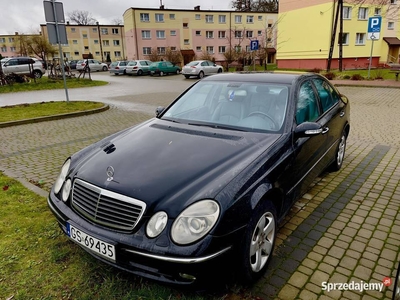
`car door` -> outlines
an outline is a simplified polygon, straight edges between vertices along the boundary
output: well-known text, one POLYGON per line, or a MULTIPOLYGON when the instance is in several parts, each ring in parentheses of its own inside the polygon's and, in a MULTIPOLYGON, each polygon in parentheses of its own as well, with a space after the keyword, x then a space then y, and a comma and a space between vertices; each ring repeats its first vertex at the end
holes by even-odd
POLYGON ((212 74, 217 73, 218 69, 215 63, 214 63, 210 61, 208 61, 209 74, 212 74))
POLYGON ((147 61, 141 61, 139 62, 140 66, 139 69, 141 69, 145 74, 149 72, 149 65, 147 61))
POLYGON ((94 71, 99 71, 101 67, 101 65, 99 61, 91 59, 90 61, 90 65, 89 63, 91 69, 94 71))

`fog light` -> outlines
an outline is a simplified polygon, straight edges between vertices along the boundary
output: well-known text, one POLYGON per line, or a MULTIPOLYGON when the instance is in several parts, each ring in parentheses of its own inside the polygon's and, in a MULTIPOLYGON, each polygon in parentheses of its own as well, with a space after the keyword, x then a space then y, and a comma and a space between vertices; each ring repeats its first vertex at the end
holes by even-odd
POLYGON ((193 281, 197 280, 196 279, 196 277, 189 274, 183 273, 179 273, 179 274, 182 278, 187 279, 193 281))

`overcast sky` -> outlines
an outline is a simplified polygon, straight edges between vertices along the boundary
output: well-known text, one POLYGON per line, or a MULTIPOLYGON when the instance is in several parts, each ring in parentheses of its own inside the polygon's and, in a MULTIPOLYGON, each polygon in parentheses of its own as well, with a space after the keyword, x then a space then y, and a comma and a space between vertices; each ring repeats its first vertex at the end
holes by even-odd
MULTIPOLYGON (((37 33, 40 29, 40 25, 45 23, 43 4, 43 0, 0 0, 0 34, 14 34, 15 32, 24 33, 37 33)), ((152 8, 158 8, 160 5, 160 0, 65 0, 56 2, 62 2, 67 20, 67 13, 74 10, 89 11, 96 20, 103 24, 111 24, 114 19, 123 19, 122 16, 126 9, 131 7, 152 8)), ((224 10, 231 9, 231 0, 161 0, 166 9, 192 9, 199 4, 202 10, 224 10)))

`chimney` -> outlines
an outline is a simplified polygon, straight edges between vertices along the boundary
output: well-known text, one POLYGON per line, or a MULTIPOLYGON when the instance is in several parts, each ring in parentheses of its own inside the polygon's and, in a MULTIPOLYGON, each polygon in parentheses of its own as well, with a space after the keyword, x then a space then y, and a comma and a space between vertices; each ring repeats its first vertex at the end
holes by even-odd
POLYGON ((164 5, 160 5, 160 10, 164 10, 164 5))
POLYGON ((198 5, 194 7, 195 12, 196 11, 200 11, 200 5, 198 5))
POLYGON ((18 35, 20 33, 16 32, 15 31, 15 35, 18 35))
POLYGON ((68 24, 66 25, 70 25, 70 22, 69 21, 65 22, 68 24))

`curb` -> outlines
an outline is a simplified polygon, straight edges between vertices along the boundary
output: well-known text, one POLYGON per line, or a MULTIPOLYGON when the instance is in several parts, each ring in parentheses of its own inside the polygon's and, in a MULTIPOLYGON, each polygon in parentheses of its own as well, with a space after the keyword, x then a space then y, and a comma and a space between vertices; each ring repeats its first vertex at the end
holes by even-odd
POLYGON ((10 127, 12 126, 23 125, 33 123, 63 119, 88 115, 103 112, 109 109, 109 105, 105 104, 104 106, 99 108, 85 111, 75 112, 62 114, 58 114, 54 115, 35 118, 30 119, 26 119, 14 121, 6 122, 0 122, 0 128, 10 127))

